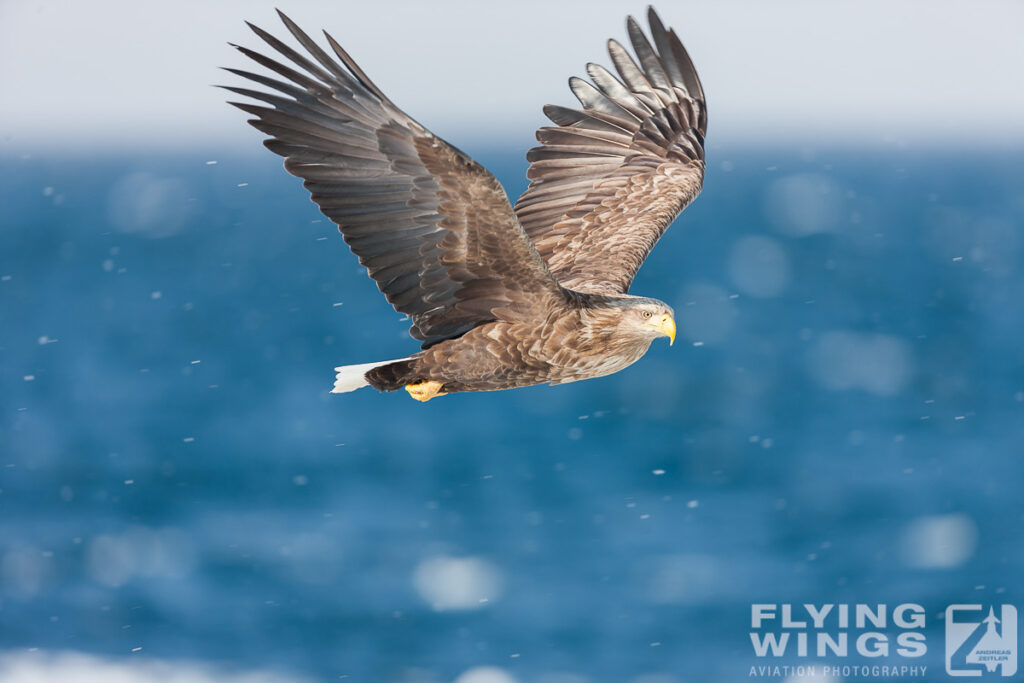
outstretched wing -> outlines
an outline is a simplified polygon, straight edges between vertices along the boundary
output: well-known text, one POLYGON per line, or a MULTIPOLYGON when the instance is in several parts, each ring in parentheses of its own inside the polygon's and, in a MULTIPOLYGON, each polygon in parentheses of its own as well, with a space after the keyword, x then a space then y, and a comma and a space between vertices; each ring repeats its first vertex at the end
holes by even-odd
POLYGON ((542 127, 536 135, 541 145, 530 150, 529 187, 514 205, 518 218, 556 279, 566 288, 593 293, 625 293, 647 255, 675 217, 697 196, 703 183, 706 110, 702 87, 690 58, 673 30, 667 31, 652 8, 647 12, 656 51, 631 16, 627 22, 628 33, 640 62, 639 66, 618 42, 609 40, 609 52, 620 78, 600 66, 589 63, 587 69, 595 85, 578 78, 569 79, 571 89, 584 107, 581 111, 548 104, 543 111, 558 127, 542 127))
POLYGON ((564 300, 566 292, 557 284, 520 225, 500 184, 487 170, 407 116, 380 91, 330 35, 324 34, 340 65, 283 14, 279 13, 289 31, 308 53, 306 57, 250 23, 251 30, 301 71, 243 47, 235 46, 248 57, 287 80, 283 81, 243 70, 227 69, 270 90, 224 87, 264 104, 230 103, 255 117, 248 122, 271 137, 263 144, 285 158, 285 169, 301 178, 320 210, 338 226, 345 240, 394 307, 412 319, 411 335, 427 346, 461 334, 480 323, 492 320, 517 320, 540 307, 549 308, 564 300))

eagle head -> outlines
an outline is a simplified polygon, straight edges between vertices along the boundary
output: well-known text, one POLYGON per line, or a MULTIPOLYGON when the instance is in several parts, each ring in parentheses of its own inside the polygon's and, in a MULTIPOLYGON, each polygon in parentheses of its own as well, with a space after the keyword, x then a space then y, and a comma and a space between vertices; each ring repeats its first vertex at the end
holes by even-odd
POLYGON ((654 298, 639 298, 625 300, 618 331, 649 341, 661 336, 667 336, 672 344, 676 334, 676 328, 673 309, 665 303, 654 298))

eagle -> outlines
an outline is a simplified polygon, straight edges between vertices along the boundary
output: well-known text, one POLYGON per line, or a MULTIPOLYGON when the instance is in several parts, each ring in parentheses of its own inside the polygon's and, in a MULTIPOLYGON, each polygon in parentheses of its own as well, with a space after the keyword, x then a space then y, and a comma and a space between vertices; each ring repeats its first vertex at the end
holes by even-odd
POLYGON ((689 55, 673 30, 667 30, 652 7, 647 13, 652 43, 632 16, 626 22, 635 57, 616 40, 608 40, 608 53, 618 75, 594 63, 586 65, 590 81, 573 76, 568 83, 581 107, 545 106, 543 112, 554 124, 537 130, 538 145, 527 152, 529 187, 513 206, 501 185, 487 169, 409 116, 378 88, 335 39, 323 32, 332 56, 281 12, 277 14, 305 54, 249 22, 250 29, 277 54, 274 58, 242 46, 231 45, 275 76, 230 68, 230 72, 262 87, 221 86, 252 101, 229 102, 254 117, 247 122, 266 135, 265 146, 283 158, 286 171, 300 178, 323 214, 338 226, 342 237, 392 306, 411 320, 410 336, 422 342, 420 351, 401 359, 336 368, 335 394, 368 385, 382 391, 405 390, 418 401, 458 392, 501 390, 540 384, 560 384, 612 374, 639 360, 657 337, 675 338, 674 310, 661 300, 629 294, 633 277, 667 227, 701 190, 705 167, 706 106, 702 86, 689 55))

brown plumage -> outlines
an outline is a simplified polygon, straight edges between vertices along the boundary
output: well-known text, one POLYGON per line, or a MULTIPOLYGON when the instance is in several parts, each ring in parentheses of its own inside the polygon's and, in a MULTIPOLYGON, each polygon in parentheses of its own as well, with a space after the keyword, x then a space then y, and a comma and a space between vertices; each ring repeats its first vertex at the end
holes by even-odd
POLYGON ((231 103, 254 116, 249 123, 269 136, 264 145, 285 158, 285 169, 300 178, 323 213, 338 225, 343 237, 394 308, 412 319, 410 334, 421 342, 423 350, 405 359, 337 368, 336 393, 369 384, 387 392, 404 387, 419 401, 452 392, 506 389, 542 383, 558 384, 613 373, 640 359, 654 338, 676 334, 672 309, 661 301, 627 294, 634 275, 669 224, 699 193, 703 181, 706 114, 703 91, 690 58, 673 31, 666 30, 652 8, 647 11, 654 47, 631 16, 626 25, 638 62, 618 43, 609 40, 609 53, 619 77, 592 63, 587 67, 594 84, 573 77, 569 84, 583 108, 545 107, 544 112, 556 125, 538 130, 539 145, 528 152, 530 186, 513 207, 499 183, 487 170, 405 114, 380 91, 333 38, 325 33, 332 57, 282 13, 282 22, 309 55, 302 54, 250 23, 252 30, 286 60, 278 61, 243 47, 239 51, 286 80, 235 69, 227 70, 261 85, 264 89, 226 88, 263 104, 231 103))

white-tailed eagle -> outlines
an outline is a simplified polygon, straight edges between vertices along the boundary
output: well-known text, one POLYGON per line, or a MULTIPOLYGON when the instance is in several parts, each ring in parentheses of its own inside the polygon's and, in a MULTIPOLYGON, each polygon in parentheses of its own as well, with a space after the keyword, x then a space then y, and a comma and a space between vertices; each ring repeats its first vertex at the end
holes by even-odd
POLYGON ((226 88, 260 103, 231 103, 253 116, 249 123, 270 137, 263 144, 285 158, 285 170, 303 179, 313 201, 339 228, 344 239, 394 308, 412 319, 410 334, 423 343, 420 351, 404 359, 337 368, 336 393, 368 385, 387 392, 402 388, 421 401, 447 393, 506 389, 544 383, 558 384, 611 374, 640 359, 657 336, 675 337, 674 311, 664 302, 627 293, 637 270, 674 218, 700 193, 704 174, 705 99, 694 65, 674 31, 666 30, 653 8, 647 12, 653 46, 632 16, 626 25, 636 58, 614 39, 607 44, 617 75, 593 63, 586 67, 592 83, 575 77, 568 82, 581 107, 545 106, 544 113, 555 123, 536 132, 540 145, 528 151, 530 186, 513 206, 494 176, 470 157, 433 134, 394 104, 329 34, 325 34, 332 56, 282 13, 280 17, 305 54, 252 25, 253 31, 281 56, 273 59, 242 46, 237 49, 276 76, 228 69, 262 88, 226 88))

